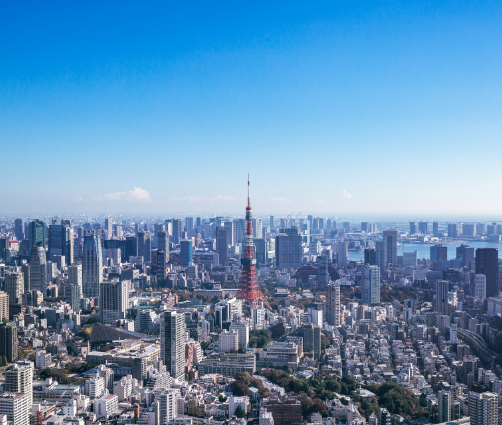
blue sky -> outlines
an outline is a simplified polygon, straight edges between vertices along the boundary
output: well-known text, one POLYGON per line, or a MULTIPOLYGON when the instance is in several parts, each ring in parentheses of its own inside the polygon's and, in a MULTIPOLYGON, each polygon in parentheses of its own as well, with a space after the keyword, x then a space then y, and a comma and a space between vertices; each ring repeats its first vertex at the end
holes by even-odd
POLYGON ((251 173, 253 205, 256 213, 319 213, 342 216, 400 215, 414 219, 420 216, 496 215, 502 213, 502 201, 499 196, 502 105, 502 3, 498 2, 377 2, 67 2, 5 2, 0 2, 0 141, 4 179, 0 188, 1 212, 242 212, 245 202, 247 172, 251 173))

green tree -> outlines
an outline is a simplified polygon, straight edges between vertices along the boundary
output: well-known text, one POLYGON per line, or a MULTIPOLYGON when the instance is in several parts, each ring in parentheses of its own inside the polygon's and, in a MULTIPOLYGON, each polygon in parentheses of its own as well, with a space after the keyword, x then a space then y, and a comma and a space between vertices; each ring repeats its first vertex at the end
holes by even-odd
POLYGON ((240 405, 238 405, 234 412, 234 415, 239 418, 244 418, 245 414, 245 412, 240 405))

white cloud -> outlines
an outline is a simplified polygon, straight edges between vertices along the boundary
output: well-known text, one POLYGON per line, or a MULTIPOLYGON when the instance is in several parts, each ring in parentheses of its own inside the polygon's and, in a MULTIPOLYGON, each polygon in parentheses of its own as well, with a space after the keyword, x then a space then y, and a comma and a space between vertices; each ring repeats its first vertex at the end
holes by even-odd
POLYGON ((230 203, 238 201, 238 199, 234 197, 228 196, 218 195, 212 198, 200 197, 193 197, 189 196, 183 197, 179 197, 170 199, 170 201, 175 202, 184 202, 193 204, 214 203, 230 203))
POLYGON ((344 198, 350 198, 352 197, 350 193, 346 190, 343 190, 343 193, 342 191, 344 198))
MULTIPOLYGON (((122 192, 118 192, 99 195, 93 196, 88 200, 92 202, 111 201, 117 201, 140 202, 151 202, 150 195, 148 191, 141 188, 134 187, 133 190, 122 192)), ((85 201, 81 196, 75 200, 80 201, 85 201)))

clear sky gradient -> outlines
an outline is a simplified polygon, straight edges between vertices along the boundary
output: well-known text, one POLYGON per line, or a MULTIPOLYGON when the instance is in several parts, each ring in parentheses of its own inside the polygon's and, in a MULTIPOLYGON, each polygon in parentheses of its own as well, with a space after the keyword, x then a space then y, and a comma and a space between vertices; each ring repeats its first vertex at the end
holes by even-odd
POLYGON ((51 2, 0 2, 0 136, 2 180, 0 187, 0 212, 244 212, 247 172, 251 173, 253 206, 256 214, 301 212, 343 216, 399 215, 413 219, 469 215, 501 217, 502 75, 502 2, 331 1, 327 2, 51 2))

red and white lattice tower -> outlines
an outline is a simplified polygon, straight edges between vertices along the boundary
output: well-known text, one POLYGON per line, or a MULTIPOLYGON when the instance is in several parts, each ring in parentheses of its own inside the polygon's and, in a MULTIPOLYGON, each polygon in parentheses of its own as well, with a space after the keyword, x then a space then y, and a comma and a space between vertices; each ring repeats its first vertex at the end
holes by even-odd
POLYGON ((252 233, 252 211, 249 191, 250 183, 248 174, 248 203, 246 208, 245 225, 245 237, 243 243, 243 256, 241 260, 242 268, 241 280, 238 293, 237 294, 237 298, 250 304, 251 308, 259 308, 262 301, 265 306, 272 309, 261 291, 256 276, 256 267, 255 250, 252 233))

